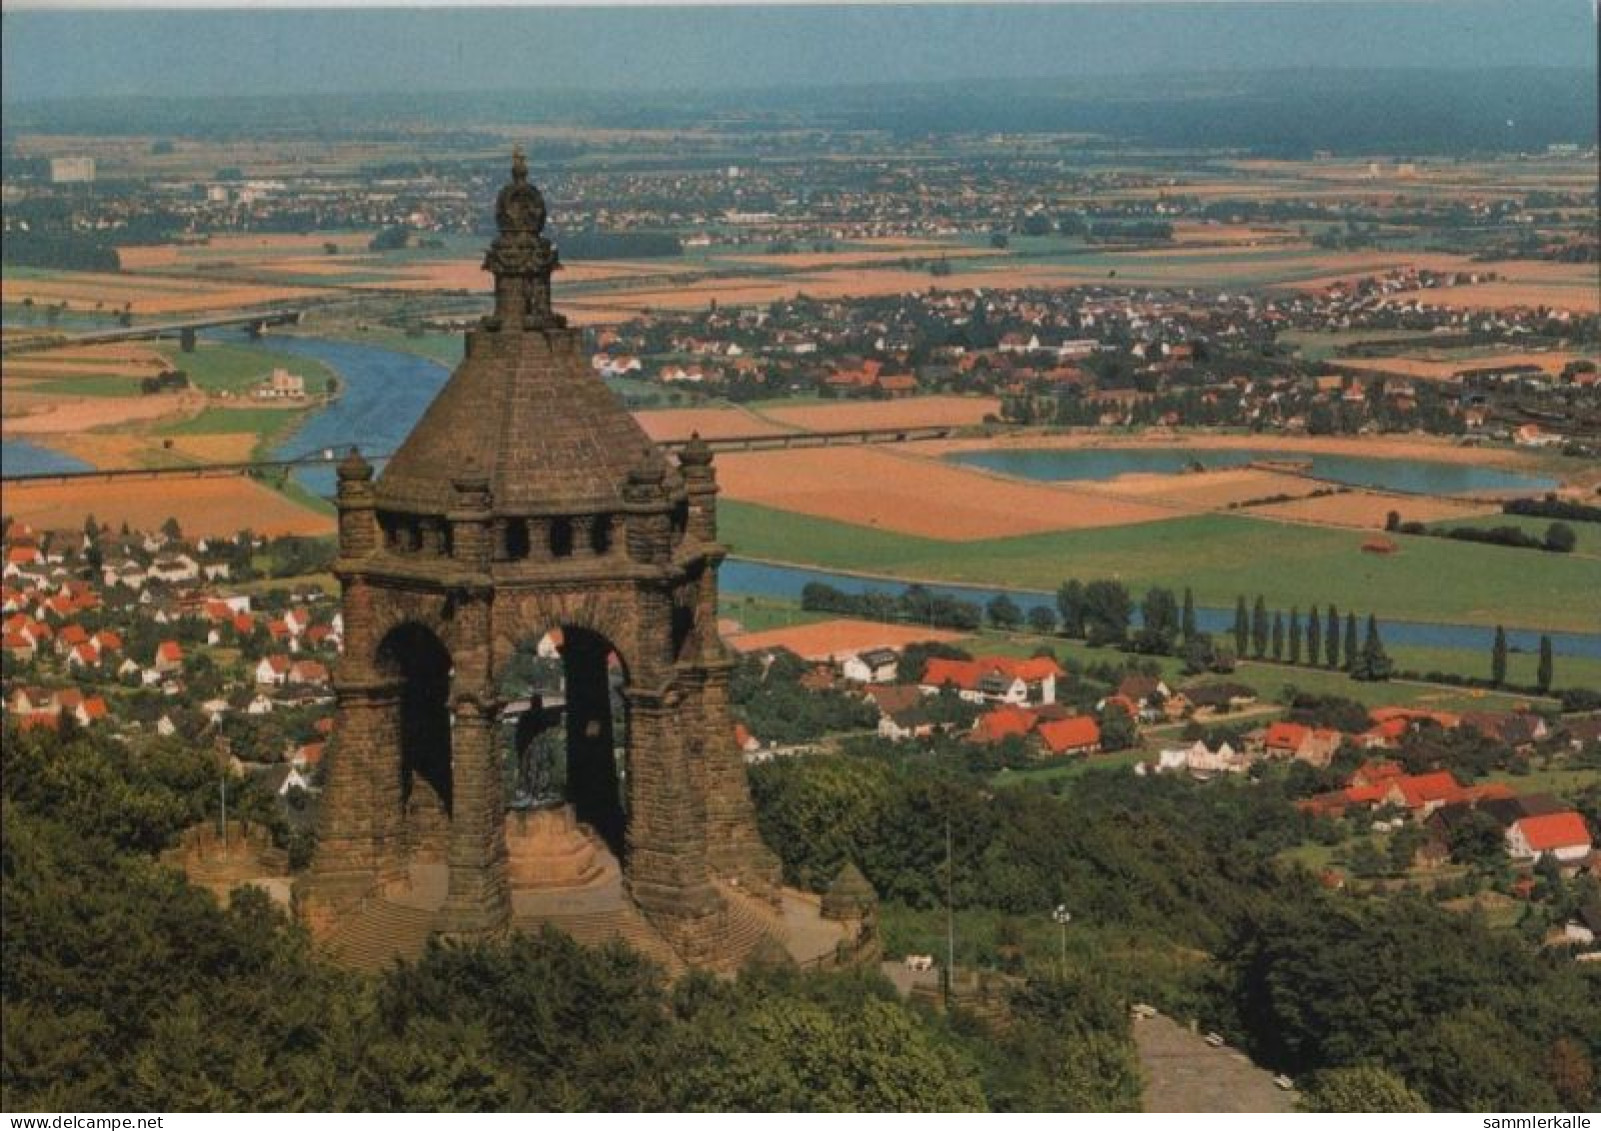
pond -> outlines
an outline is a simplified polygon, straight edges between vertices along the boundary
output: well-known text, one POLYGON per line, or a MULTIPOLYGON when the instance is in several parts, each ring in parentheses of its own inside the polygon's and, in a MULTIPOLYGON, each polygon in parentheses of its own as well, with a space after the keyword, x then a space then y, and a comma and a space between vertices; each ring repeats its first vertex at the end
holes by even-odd
POLYGON ((6 476, 91 470, 90 465, 72 456, 20 439, 7 438, 0 442, 0 466, 6 476))

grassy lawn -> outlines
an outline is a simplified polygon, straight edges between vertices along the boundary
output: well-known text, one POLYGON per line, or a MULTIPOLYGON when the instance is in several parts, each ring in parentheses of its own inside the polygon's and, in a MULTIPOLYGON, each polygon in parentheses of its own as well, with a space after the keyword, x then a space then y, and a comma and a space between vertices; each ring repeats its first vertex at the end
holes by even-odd
POLYGON ((1503 782, 1521 794, 1548 793, 1564 798, 1573 798, 1583 790, 1601 783, 1601 769, 1560 767, 1534 770, 1521 774, 1504 771, 1499 771, 1489 774, 1484 781, 1503 782))
POLYGON ((34 391, 60 395, 95 397, 136 397, 142 395, 138 377, 95 375, 46 378, 34 387, 34 391))
MULTIPOLYGON (((1169 686, 1227 678, 1256 688, 1265 704, 1278 700, 1289 683, 1305 692, 1349 698, 1371 707, 1403 706, 1450 711, 1510 710, 1529 701, 1527 696, 1483 690, 1402 682, 1359 683, 1341 672, 1320 667, 1242 660, 1233 675, 1185 675, 1178 657, 1136 655, 1108 647, 1092 647, 1081 640, 1023 632, 1006 634, 986 627, 957 645, 975 654, 1030 656, 1043 647, 1050 648, 1060 661, 1083 665, 1155 662, 1169 686)), ((831 615, 804 611, 796 601, 725 593, 719 615, 739 620, 748 632, 815 622, 831 615)), ((1457 648, 1388 648, 1396 663, 1411 670, 1463 675, 1488 675, 1489 655, 1457 648)), ((1601 687, 1601 660, 1558 656, 1555 663, 1556 687, 1601 687)), ((1533 684, 1537 656, 1513 651, 1508 658, 1509 681, 1533 684)), ((1063 776, 1061 766, 1039 771, 1045 778, 1063 776)), ((1226 715, 1215 720, 1222 725, 1231 721, 1226 715)))
POLYGON ((1277 699, 1288 684, 1303 692, 1352 699, 1369 707, 1402 706, 1453 712, 1511 710, 1518 704, 1528 702, 1527 697, 1494 692, 1401 682, 1364 682, 1352 680, 1343 672, 1305 666, 1292 666, 1244 661, 1238 667, 1234 677, 1252 686, 1265 695, 1277 699))
MULTIPOLYGON (((1515 527, 1534 537, 1543 538, 1554 520, 1527 516, 1499 514, 1464 518, 1430 524, 1429 529, 1439 530, 1457 527, 1490 528, 1510 526, 1515 527)), ((1577 538, 1573 553, 1592 556, 1601 556, 1601 524, 1581 522, 1567 522, 1577 538)), ((1538 550, 1526 550, 1527 553, 1544 553, 1538 550)))
POLYGON ((992 784, 999 786, 1022 786, 1027 784, 1071 779, 1088 773, 1109 772, 1124 772, 1150 755, 1144 749, 1136 748, 1111 754, 1065 758, 1034 768, 998 771, 991 779, 992 784))
POLYGON ((168 358, 173 367, 184 371, 195 386, 209 392, 227 392, 242 396, 269 376, 274 368, 283 368, 304 378, 308 393, 322 394, 334 371, 314 359, 252 346, 201 341, 194 352, 185 354, 177 343, 160 343, 155 347, 168 358))
POLYGON ((1279 854, 1279 858, 1289 864, 1297 864, 1315 872, 1321 872, 1333 866, 1345 856, 1345 846, 1333 846, 1309 842, 1286 850, 1279 854))
MULTIPOLYGON (((1400 668, 1421 673, 1436 672, 1455 675, 1485 677, 1490 675, 1490 653, 1457 649, 1414 647, 1395 647, 1386 649, 1400 668)), ((1601 659, 1558 655, 1553 660, 1553 686, 1559 690, 1566 687, 1601 687, 1601 659)), ((1513 651, 1508 654, 1507 674, 1508 682, 1515 685, 1528 686, 1535 684, 1538 653, 1513 651)))
POLYGON ((731 501, 719 505, 724 539, 742 556, 907 577, 1053 590, 1067 577, 1120 579, 1137 594, 1148 586, 1193 587, 1198 605, 1228 608, 1239 594, 1264 596, 1272 609, 1330 603, 1382 618, 1594 631, 1575 610, 1593 608, 1592 593, 1601 592, 1601 561, 1432 539, 1408 539, 1401 553, 1386 557, 1360 553, 1361 532, 1293 525, 1230 515, 1204 515, 1136 525, 970 542, 949 542, 892 533, 731 501))
POLYGON ((258 408, 209 408, 192 418, 162 429, 162 435, 197 435, 227 433, 253 433, 263 437, 263 443, 281 433, 300 419, 300 413, 280 409, 258 408))
MULTIPOLYGON (((330 573, 302 575, 290 578, 261 578, 251 581, 234 583, 229 586, 232 591, 248 594, 258 594, 273 590, 287 590, 297 588, 317 588, 327 593, 336 595, 340 593, 339 581, 330 573)), ((267 563, 259 555, 256 564, 259 569, 267 563)))
POLYGON ((1031 656, 1038 648, 1049 647, 1060 661, 1073 661, 1084 666, 1106 663, 1115 665, 1126 662, 1155 662, 1160 668, 1162 678, 1171 685, 1182 679, 1182 661, 1176 657, 1127 654, 1110 647, 1092 647, 1083 641, 1059 636, 1041 636, 1030 634, 1004 634, 985 629, 964 646, 972 651, 1000 655, 1031 656))
POLYGON ((1296 330, 1285 331, 1278 334, 1277 341, 1296 347, 1304 358, 1311 361, 1322 361, 1334 356, 1347 347, 1366 342, 1379 342, 1401 339, 1415 339, 1420 336, 1416 331, 1406 330, 1373 330, 1323 332, 1296 330))
POLYGON ((769 629, 808 624, 835 618, 835 614, 805 611, 796 603, 751 595, 723 594, 718 616, 737 620, 746 632, 761 632, 769 629))

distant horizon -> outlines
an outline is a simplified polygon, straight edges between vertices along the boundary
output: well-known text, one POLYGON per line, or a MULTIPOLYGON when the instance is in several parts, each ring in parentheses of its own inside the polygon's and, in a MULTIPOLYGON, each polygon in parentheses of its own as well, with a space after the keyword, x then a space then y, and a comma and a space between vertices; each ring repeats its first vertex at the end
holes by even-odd
POLYGON ((0 15, 0 97, 8 105, 95 98, 219 98, 282 95, 665 94, 1109 78, 1186 74, 1257 75, 1281 71, 1451 71, 1596 68, 1595 10, 1590 0, 1494 0, 1312 3, 1305 0, 980 5, 760 6, 205 10, 9 9, 0 15))

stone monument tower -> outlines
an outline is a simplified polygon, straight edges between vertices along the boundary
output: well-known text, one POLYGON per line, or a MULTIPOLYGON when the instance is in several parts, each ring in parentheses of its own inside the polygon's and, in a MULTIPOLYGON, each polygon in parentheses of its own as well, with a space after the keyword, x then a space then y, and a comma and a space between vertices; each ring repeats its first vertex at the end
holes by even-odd
POLYGON ((394 923, 372 922, 372 931, 488 937, 520 923, 519 885, 548 888, 536 850, 509 867, 508 840, 526 834, 530 815, 510 806, 503 673, 529 641, 559 638, 565 743, 563 820, 547 825, 554 837, 565 827, 610 858, 620 901, 687 966, 727 967, 760 939, 752 923, 780 924, 777 861, 759 839, 728 706, 730 663, 718 633, 716 484, 711 451, 697 437, 670 462, 593 372, 577 332, 550 305, 557 251, 543 233, 547 209, 519 151, 495 206, 499 230, 483 265, 494 277, 494 312, 467 334, 464 359, 380 476, 354 451, 338 468, 339 554, 346 645, 335 679, 337 714, 313 866, 296 890, 296 906, 315 934, 329 940, 388 904, 394 923))

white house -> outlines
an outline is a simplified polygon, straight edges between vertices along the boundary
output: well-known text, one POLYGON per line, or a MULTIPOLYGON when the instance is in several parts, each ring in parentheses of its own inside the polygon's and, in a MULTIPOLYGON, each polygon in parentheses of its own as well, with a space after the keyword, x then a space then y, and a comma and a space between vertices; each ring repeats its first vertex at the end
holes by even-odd
POLYGON ((859 683, 893 683, 896 677, 898 666, 898 657, 895 650, 884 648, 866 650, 846 657, 842 664, 842 675, 847 680, 859 683))
POLYGON ((1517 820, 1506 831, 1507 852, 1514 860, 1533 861, 1548 853, 1561 862, 1575 863, 1586 858, 1592 849, 1592 837, 1583 817, 1579 812, 1569 810, 1526 817, 1517 820))

